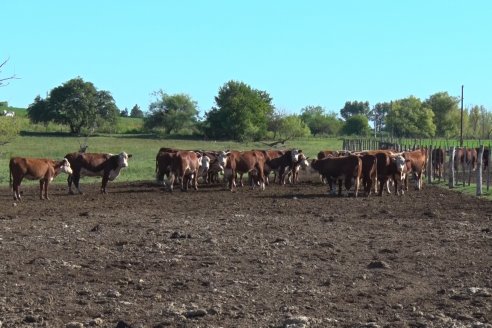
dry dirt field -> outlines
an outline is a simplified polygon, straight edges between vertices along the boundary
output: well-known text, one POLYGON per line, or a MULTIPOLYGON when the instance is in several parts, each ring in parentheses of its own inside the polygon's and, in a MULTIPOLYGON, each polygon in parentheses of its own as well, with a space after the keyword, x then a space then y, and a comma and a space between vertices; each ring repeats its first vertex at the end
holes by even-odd
POLYGON ((1 327, 321 327, 492 327, 492 203, 431 186, 419 192, 411 190, 403 196, 390 195, 353 198, 327 196, 326 187, 317 182, 304 181, 298 185, 268 186, 264 192, 243 188, 234 193, 225 190, 222 185, 203 186, 197 191, 169 193, 149 182, 110 183, 107 195, 99 195, 99 180, 88 181, 84 195, 69 196, 64 185, 50 185, 51 201, 39 201, 37 186, 21 186, 25 199, 14 204, 7 188, 0 189, 0 317, 1 327))

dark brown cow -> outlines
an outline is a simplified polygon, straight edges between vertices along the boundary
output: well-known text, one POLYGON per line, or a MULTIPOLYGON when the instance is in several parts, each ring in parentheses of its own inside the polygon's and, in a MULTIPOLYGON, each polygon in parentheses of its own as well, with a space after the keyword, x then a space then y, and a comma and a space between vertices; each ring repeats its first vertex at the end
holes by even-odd
POLYGON ((156 155, 156 171, 155 169, 156 177, 156 182, 160 184, 164 184, 164 175, 168 180, 171 173, 171 169, 172 161, 176 154, 177 150, 162 151, 162 147, 156 155))
POLYGON ((72 168, 73 172, 67 179, 69 191, 70 195, 74 193, 72 189, 72 181, 80 195, 82 193, 79 186, 80 178, 84 176, 101 176, 102 178, 101 193, 106 193, 106 188, 108 181, 113 181, 119 176, 121 169, 128 167, 128 159, 132 157, 132 155, 125 152, 115 155, 108 153, 83 153, 77 152, 75 153, 70 153, 65 156, 68 160, 72 168))
POLYGON ((466 177, 466 173, 468 170, 468 186, 471 182, 471 177, 472 171, 476 170, 478 155, 477 149, 471 148, 457 148, 455 152, 455 156, 454 167, 456 171, 459 171, 459 167, 461 166, 463 186, 465 186, 466 177))
POLYGON ((40 180, 40 199, 49 199, 48 194, 48 185, 59 173, 63 172, 68 174, 72 174, 72 170, 69 162, 65 157, 62 161, 57 161, 49 159, 15 157, 10 159, 9 166, 9 175, 10 185, 13 189, 13 196, 14 200, 21 200, 19 189, 21 183, 24 178, 31 180, 40 180))
POLYGON ((190 182, 195 190, 199 189, 198 188, 198 172, 200 165, 199 161, 199 157, 197 153, 193 151, 177 151, 172 159, 171 170, 171 175, 169 183, 169 187, 171 192, 173 191, 173 187, 175 178, 177 177, 180 179, 181 191, 187 191, 190 182))
MULTIPOLYGON (((228 171, 225 175, 228 175, 229 179, 228 186, 232 192, 236 187, 236 180, 235 182, 236 173, 248 173, 257 177, 261 190, 265 190, 265 178, 264 174, 265 158, 264 154, 259 151, 244 151, 242 152, 235 151, 221 152, 218 158, 219 164, 228 171)), ((250 185, 254 187, 253 179, 251 176, 250 185)))
POLYGON ((437 178, 439 182, 444 176, 445 164, 446 158, 446 154, 445 150, 440 147, 438 148, 432 149, 432 167, 434 178, 435 179, 437 178))
POLYGON ((361 156, 362 166, 362 183, 366 196, 369 196, 371 193, 373 184, 375 188, 374 192, 377 193, 377 159, 375 155, 371 154, 365 154, 361 156))
POLYGON ((285 184, 285 180, 288 173, 295 170, 296 166, 300 164, 300 157, 302 161, 302 150, 293 149, 284 151, 282 155, 278 157, 272 158, 266 160, 266 165, 272 170, 278 171, 279 178, 278 183, 281 184, 285 184))
POLYGON ((406 168, 407 172, 405 180, 405 189, 408 190, 408 182, 409 174, 413 173, 416 182, 416 186, 417 190, 421 190, 423 185, 423 174, 426 168, 427 162, 427 150, 424 148, 411 151, 403 152, 403 156, 406 161, 406 168))
POLYGON ((334 150, 321 150, 317 155, 317 159, 322 159, 326 157, 337 157, 339 156, 339 152, 334 150))
POLYGON ((327 179, 329 185, 330 191, 334 191, 332 184, 333 181, 338 182, 339 187, 337 195, 342 196, 342 183, 345 182, 345 187, 347 191, 351 189, 353 178, 355 181, 355 197, 357 197, 362 170, 362 162, 359 156, 351 155, 350 156, 338 157, 333 158, 329 157, 318 160, 314 158, 311 162, 311 167, 327 179))
POLYGON ((268 165, 269 161, 273 160, 273 159, 281 157, 285 152, 284 150, 260 150, 264 155, 266 160, 264 168, 265 180, 266 185, 269 185, 269 177, 270 173, 274 173, 273 183, 275 183, 278 175, 280 180, 279 169, 280 168, 273 168, 268 165))

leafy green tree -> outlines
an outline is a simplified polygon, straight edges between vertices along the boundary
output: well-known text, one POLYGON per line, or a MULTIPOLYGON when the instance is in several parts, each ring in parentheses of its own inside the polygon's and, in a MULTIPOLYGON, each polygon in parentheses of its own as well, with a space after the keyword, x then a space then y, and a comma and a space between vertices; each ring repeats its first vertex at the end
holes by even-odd
POLYGON ((301 111, 301 118, 307 125, 314 136, 319 134, 332 135, 336 135, 340 130, 342 124, 340 120, 337 118, 335 113, 327 114, 324 108, 320 106, 305 106, 301 111))
POLYGON ((286 115, 275 110, 270 116, 268 120, 267 128, 269 132, 270 131, 273 132, 273 139, 277 138, 277 135, 280 131, 283 119, 286 115))
POLYGON ((388 113, 390 109, 392 104, 387 102, 382 102, 384 103, 377 103, 373 108, 369 114, 369 118, 373 121, 374 125, 374 135, 376 135, 379 131, 379 133, 384 130, 385 126, 386 116, 388 113))
POLYGON ((348 118, 345 122, 342 128, 341 133, 344 135, 350 135, 367 136, 370 132, 370 128, 368 118, 364 115, 360 114, 358 115, 353 115, 348 118))
POLYGON ((126 107, 120 112, 120 116, 123 117, 129 117, 129 112, 127 108, 126 107))
POLYGON ((191 97, 185 94, 168 95, 161 90, 155 93, 157 100, 150 104, 148 117, 144 118, 144 126, 149 129, 161 128, 166 134, 176 133, 184 129, 191 129, 196 124, 198 116, 197 103, 191 99, 191 97))
POLYGON ((290 115, 283 118, 280 125, 279 135, 285 138, 290 139, 309 136, 310 132, 309 128, 303 121, 300 116, 296 115, 290 115))
POLYGON ((96 128, 101 129, 114 126, 117 120, 119 111, 110 93, 104 90, 98 91, 91 82, 86 82, 79 77, 68 81, 61 85, 51 90, 47 98, 43 99, 37 96, 33 104, 28 107, 28 116, 33 122, 44 123, 51 121, 61 124, 67 124, 70 128, 70 133, 79 134, 85 129, 92 130, 96 128))
POLYGON ((144 117, 144 113, 136 103, 132 108, 130 113, 130 117, 135 118, 142 118, 144 117))
POLYGON ((220 88, 218 95, 215 98, 216 106, 206 113, 207 128, 206 133, 208 137, 219 139, 229 139, 241 141, 250 140, 259 140, 263 138, 267 135, 268 123, 274 112, 274 108, 272 104, 272 98, 264 91, 257 90, 242 82, 230 81, 220 88))
POLYGON ((352 101, 354 102, 347 101, 344 106, 340 111, 340 114, 343 119, 346 120, 350 117, 354 115, 369 115, 370 112, 369 103, 368 101, 362 102, 356 101, 352 101))
POLYGON ((424 102, 423 106, 432 110, 434 114, 433 121, 436 127, 436 136, 449 137, 454 136, 458 134, 460 130, 460 120, 455 118, 460 117, 460 111, 458 107, 458 103, 459 99, 456 97, 452 97, 446 92, 440 92, 432 95, 424 102))
POLYGON ((423 106, 421 100, 411 95, 410 97, 399 100, 393 102, 391 108, 386 117, 386 128, 391 134, 397 137, 434 137, 436 129, 433 119, 434 114, 430 108, 423 106))

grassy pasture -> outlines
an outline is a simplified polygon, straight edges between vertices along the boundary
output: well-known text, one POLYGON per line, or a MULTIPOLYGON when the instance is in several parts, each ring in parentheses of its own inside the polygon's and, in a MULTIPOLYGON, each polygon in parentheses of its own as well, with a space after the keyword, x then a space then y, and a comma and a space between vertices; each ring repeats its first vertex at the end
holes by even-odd
MULTIPOLYGON (((172 147, 180 149, 199 150, 221 150, 232 149, 237 150, 268 149, 268 146, 260 142, 241 143, 230 141, 211 141, 191 140, 159 139, 138 135, 116 135, 112 136, 98 136, 90 137, 88 141, 89 147, 88 152, 106 152, 117 153, 124 151, 133 155, 128 168, 118 177, 118 181, 154 180, 155 156, 160 147, 172 147)), ((77 151, 84 141, 84 137, 74 137, 62 134, 54 135, 39 133, 28 133, 30 134, 17 137, 13 142, 0 147, 0 185, 9 185, 9 174, 8 163, 11 156, 38 157, 57 159, 62 159, 67 153, 77 151)), ((321 149, 341 149, 341 140, 316 138, 307 138, 298 140, 291 140, 285 143, 285 148, 298 148, 303 150, 312 159, 321 149)), ((64 183, 65 177, 58 177, 53 183, 64 183)), ((96 181, 92 178, 82 179, 82 182, 96 181)))

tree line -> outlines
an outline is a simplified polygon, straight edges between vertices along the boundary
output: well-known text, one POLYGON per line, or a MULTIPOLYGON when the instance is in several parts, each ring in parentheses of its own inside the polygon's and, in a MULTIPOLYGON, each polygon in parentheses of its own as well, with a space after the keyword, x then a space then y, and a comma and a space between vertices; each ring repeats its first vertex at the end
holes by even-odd
MULTIPOLYGON (((414 138, 419 137, 426 138, 437 137, 452 138, 459 137, 461 126, 461 112, 459 106, 459 98, 451 96, 446 92, 438 92, 423 100, 414 96, 375 104, 372 108, 368 101, 349 101, 337 112, 330 112, 320 105, 309 105, 301 108, 299 114, 288 114, 274 106, 273 99, 266 91, 256 89, 241 81, 227 81, 219 90, 215 98, 215 105, 200 118, 198 104, 189 95, 180 93, 171 95, 161 90, 154 92, 155 100, 149 106, 147 112, 142 111, 137 104, 130 111, 118 109, 109 91, 99 90, 91 83, 77 77, 51 90, 46 98, 36 97, 27 110, 31 122, 46 124, 53 122, 68 125, 71 133, 79 134, 86 130, 100 129, 114 124, 119 117, 143 117, 143 132, 152 132, 168 135, 175 134, 200 136, 207 139, 230 139, 239 141, 273 139, 286 139, 309 136, 385 136, 414 138)), ((492 115, 482 106, 474 106, 463 111, 464 137, 490 139, 492 132, 492 115)))

